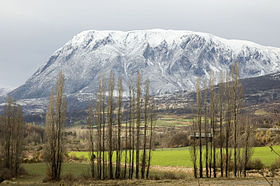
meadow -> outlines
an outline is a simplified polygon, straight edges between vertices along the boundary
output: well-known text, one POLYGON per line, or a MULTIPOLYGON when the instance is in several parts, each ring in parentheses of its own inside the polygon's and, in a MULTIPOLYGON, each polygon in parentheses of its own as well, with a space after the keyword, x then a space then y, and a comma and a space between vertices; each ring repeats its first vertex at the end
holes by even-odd
MULTIPOLYGON (((192 167, 192 163, 190 147, 185 147, 181 148, 167 148, 157 149, 153 151, 152 152, 152 156, 151 165, 157 166, 170 167, 168 166, 175 167, 192 167)), ((254 147, 252 148, 253 156, 252 154, 252 159, 259 159, 263 162, 265 166, 270 166, 278 157, 275 153, 271 151, 269 147, 263 146, 265 147, 254 147)), ((89 153, 87 152, 70 152, 69 154, 70 156, 74 154, 79 158, 82 157, 89 159, 89 153)), ((273 146, 274 150, 275 150, 280 153, 280 146, 273 146)), ((122 160, 124 163, 124 155, 123 153, 122 160)), ((217 149, 217 154, 219 154, 219 149, 217 149)), ((115 159, 114 155, 112 159, 115 159)))
MULTIPOLYGON (((151 175, 160 175, 165 173, 158 170, 162 169, 159 167, 174 167, 176 170, 182 168, 191 168, 192 164, 190 147, 184 147, 180 148, 169 148, 155 149, 152 153, 152 159, 151 164, 156 167, 158 167, 156 172, 151 171, 151 175)), ((28 184, 41 182, 45 178, 47 168, 46 163, 31 163, 27 164, 22 164, 23 167, 29 175, 23 177, 18 178, 17 181, 24 184, 28 184)), ((89 176, 90 169, 89 165, 87 161, 78 162, 66 163, 63 164, 62 173, 62 178, 68 175, 79 176, 89 176)), ((252 159, 259 159, 263 162, 265 166, 269 166, 278 158, 276 154, 272 152, 269 147, 255 147, 251 150, 253 150, 253 154, 252 159)), ((90 153, 86 152, 69 152, 69 156, 75 156, 79 158, 83 158, 88 159, 90 153)), ((174 174, 180 178, 184 178, 189 175, 177 175, 178 173, 174 174)), ((280 152, 280 146, 272 146, 278 152, 280 152)), ((123 163, 124 161, 124 154, 122 158, 123 163)), ((219 153, 218 149, 216 153, 219 153)), ((116 158, 113 156, 113 160, 116 158)))

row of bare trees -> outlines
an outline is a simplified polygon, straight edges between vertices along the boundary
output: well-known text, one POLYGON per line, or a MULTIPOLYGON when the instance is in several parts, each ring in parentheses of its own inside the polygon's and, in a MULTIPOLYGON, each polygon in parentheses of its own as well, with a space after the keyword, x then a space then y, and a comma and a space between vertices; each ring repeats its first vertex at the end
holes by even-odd
POLYGON ((99 86, 96 98, 95 107, 94 110, 91 102, 89 105, 89 113, 88 122, 91 126, 89 130, 89 136, 91 175, 93 178, 100 179, 126 179, 139 178, 144 179, 149 177, 154 126, 155 114, 154 115, 155 106, 154 99, 150 99, 149 92, 149 81, 145 81, 145 94, 143 99, 141 92, 141 76, 139 72, 137 76, 136 86, 130 83, 128 100, 124 103, 123 96, 123 89, 122 80, 119 76, 117 83, 117 96, 114 95, 115 89, 115 78, 112 72, 110 74, 108 88, 105 77, 99 81, 99 86))
POLYGON ((19 173, 20 165, 22 158, 23 146, 24 148, 23 140, 24 128, 24 124, 21 107, 15 103, 15 101, 10 97, 8 97, 8 101, 4 108, 3 114, 0 118, 0 145, 1 143, 0 152, 0 156, 1 154, 0 160, 1 166, 0 168, 4 168, 9 169, 13 176, 17 176, 19 173))
POLYGON ((231 75, 227 74, 225 80, 222 72, 218 86, 214 86, 216 81, 212 72, 211 71, 209 86, 205 88, 204 93, 202 94, 200 77, 198 77, 196 85, 196 108, 197 116, 193 123, 192 148, 192 152, 194 173, 194 177, 198 178, 198 168, 197 164, 199 164, 199 177, 204 177, 204 165, 205 167, 205 177, 212 177, 216 178, 219 171, 221 177, 229 177, 232 170, 235 177, 243 175, 245 177, 248 163, 252 154, 250 146, 251 133, 250 120, 245 115, 242 109, 244 105, 243 90, 242 86, 239 81, 239 70, 236 62, 231 71, 231 75))
MULTIPOLYGON (((150 100, 149 91, 149 81, 145 81, 145 95, 142 99, 141 92, 141 76, 139 72, 137 78, 136 89, 131 82, 129 92, 129 96, 127 109, 124 109, 122 78, 118 78, 117 89, 117 99, 114 94, 115 90, 115 82, 114 75, 111 71, 108 86, 105 78, 99 81, 99 86, 93 109, 92 100, 89 105, 89 112, 88 123, 90 127, 89 132, 90 163, 91 167, 91 177, 99 179, 128 178, 132 179, 135 171, 135 178, 140 178, 140 167, 141 169, 141 179, 148 178, 150 166, 155 115, 154 112, 155 109, 154 100, 150 100)), ((47 178, 51 180, 59 180, 61 175, 61 169, 65 152, 64 145, 65 141, 63 131, 66 120, 66 99, 63 94, 64 90, 64 75, 60 72, 56 86, 55 97, 53 90, 51 93, 46 115, 46 142, 44 150, 44 157, 48 165, 47 178)))

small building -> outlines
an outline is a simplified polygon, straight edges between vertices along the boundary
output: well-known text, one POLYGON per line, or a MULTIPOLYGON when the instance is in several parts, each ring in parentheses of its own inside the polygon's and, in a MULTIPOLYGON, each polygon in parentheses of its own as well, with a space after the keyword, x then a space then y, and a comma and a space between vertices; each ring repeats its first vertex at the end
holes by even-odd
MULTIPOLYGON (((206 133, 204 132, 201 133, 201 138, 204 139, 208 138, 209 140, 210 141, 211 141, 213 136, 211 132, 206 133)), ((200 136, 199 132, 194 132, 196 133, 192 133, 190 136, 191 139, 199 139, 200 137, 200 136)))

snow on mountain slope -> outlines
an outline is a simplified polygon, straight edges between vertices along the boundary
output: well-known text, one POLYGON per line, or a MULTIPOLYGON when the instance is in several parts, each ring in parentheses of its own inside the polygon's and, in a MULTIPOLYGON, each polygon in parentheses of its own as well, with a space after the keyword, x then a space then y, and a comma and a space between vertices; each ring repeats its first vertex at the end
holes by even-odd
POLYGON ((229 70, 231 65, 236 61, 239 63, 241 78, 258 76, 276 72, 280 69, 280 49, 271 47, 262 46, 248 41, 232 40, 227 40, 210 34, 178 30, 165 30, 155 29, 153 30, 140 30, 124 32, 120 31, 100 31, 92 30, 81 32, 54 53, 49 59, 46 64, 42 65, 25 84, 12 91, 11 95, 17 99, 22 99, 41 98, 49 96, 51 90, 55 85, 57 75, 61 71, 66 75, 65 88, 66 94, 81 100, 85 99, 97 91, 98 81, 105 74, 107 78, 111 70, 115 73, 115 77, 121 76, 123 78, 124 88, 126 91, 130 81, 134 79, 139 70, 142 74, 144 80, 149 79, 151 83, 151 89, 153 93, 161 93, 172 92, 180 90, 194 90, 196 78, 200 74, 203 83, 210 75, 211 69, 218 78, 218 73, 222 70, 229 70))
POLYGON ((0 96, 6 96, 8 92, 12 90, 13 89, 5 88, 0 88, 0 96))

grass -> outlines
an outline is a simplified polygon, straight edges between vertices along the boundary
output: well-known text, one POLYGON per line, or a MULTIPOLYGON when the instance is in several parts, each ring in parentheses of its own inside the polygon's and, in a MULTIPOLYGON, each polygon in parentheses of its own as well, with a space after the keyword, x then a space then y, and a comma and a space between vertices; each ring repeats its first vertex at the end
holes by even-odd
MULTIPOLYGON (((45 163, 32 163, 30 164, 22 164, 23 168, 25 169, 28 174, 28 175, 21 176, 16 179, 14 183, 16 183, 22 185, 41 185, 44 178, 45 178, 46 174, 47 167, 45 163)), ((85 175, 90 177, 90 168, 88 164, 84 163, 63 163, 61 179, 62 178, 70 173, 73 177, 71 178, 81 178, 85 175)), ((160 180, 163 179, 192 179, 192 175, 187 174, 183 172, 172 172, 167 170, 163 171, 151 170, 150 173, 150 179, 160 180)), ((105 181, 100 181, 101 186, 102 185, 114 185, 117 183, 110 182, 106 184, 106 180, 104 184, 103 182, 105 181)), ((87 185, 87 182, 83 183, 82 181, 79 185, 87 185)), ((65 178, 67 182, 68 177, 65 177, 65 178)), ((68 185, 69 183, 65 184, 68 185)), ((94 183, 96 182, 95 180, 94 183)))
MULTIPOLYGON (((89 167, 89 165, 85 163, 67 163, 63 164, 63 168, 62 176, 66 175, 70 173, 74 175, 75 176, 79 176, 85 173, 85 172, 81 170, 87 170, 89 167)), ((47 166, 46 163, 32 163, 28 164, 22 164, 23 168, 31 175, 38 176, 45 176, 47 166)))
MULTIPOLYGON (((263 146, 265 147, 254 147, 253 150, 253 159, 259 159, 263 162, 265 166, 268 166, 272 164, 273 162, 274 164, 275 159, 280 158, 273 152, 271 152, 270 148, 267 146, 263 146)), ((276 152, 280 152, 280 145, 278 146, 273 146, 273 148, 276 152)))
MULTIPOLYGON (((33 185, 33 183, 41 183, 44 178, 45 178, 47 167, 46 163, 31 163, 29 164, 22 164, 22 166, 26 171, 29 174, 26 176, 17 178, 17 182, 19 182, 24 185, 33 185)), ((83 175, 85 175, 90 169, 89 165, 86 163, 64 163, 62 167, 62 177, 66 175, 71 174, 76 177, 83 175)))
MULTIPOLYGON (((152 152, 152 160, 150 164, 165 167, 192 167, 192 163, 190 154, 191 152, 189 147, 184 147, 180 148, 167 148, 157 149, 152 152)), ((41 183, 45 176, 47 167, 45 163, 32 163, 30 164, 22 164, 23 168, 28 172, 28 176, 21 177, 16 180, 18 182, 25 185, 31 185, 34 183, 41 183)), ((90 168, 87 162, 83 163, 79 162, 77 163, 64 163, 62 170, 62 177, 68 174, 72 174, 75 177, 77 177, 89 174, 89 170, 90 168)), ((270 147, 253 147, 253 159, 259 159, 263 162, 266 167, 270 165, 279 157, 275 153, 271 152, 270 147)), ((156 179, 166 178, 172 179, 178 178, 185 179, 187 175, 175 172, 160 172, 162 171, 157 172, 151 171, 151 177, 154 177, 156 179)), ((70 152, 69 155, 74 154, 78 157, 83 156, 87 158, 89 157, 89 152, 70 152)), ((280 152, 280 146, 274 146, 273 148, 278 152, 280 152)), ((113 160, 116 159, 114 155, 113 160)), ((219 153, 218 149, 216 153, 219 153)))
MULTIPOLYGON (((192 167, 191 150, 190 152, 189 147, 184 147, 182 148, 170 148, 156 149, 156 150, 152 152, 152 156, 151 165, 164 166, 169 166, 192 167)), ((270 148, 268 147, 255 147, 251 150, 253 150, 253 154, 252 159, 259 159, 263 162, 265 166, 270 166, 278 157, 275 153, 271 152, 270 148)), ((86 158, 90 157, 88 152, 70 152, 69 155, 74 154, 78 157, 84 156, 86 158)), ((278 152, 280 152, 280 146, 274 146, 274 149, 278 152)), ((122 161, 124 162, 124 154, 122 157, 122 161)), ((219 149, 217 149, 217 154, 219 154, 219 149)), ((114 153, 113 157, 113 161, 115 158, 114 153)))

